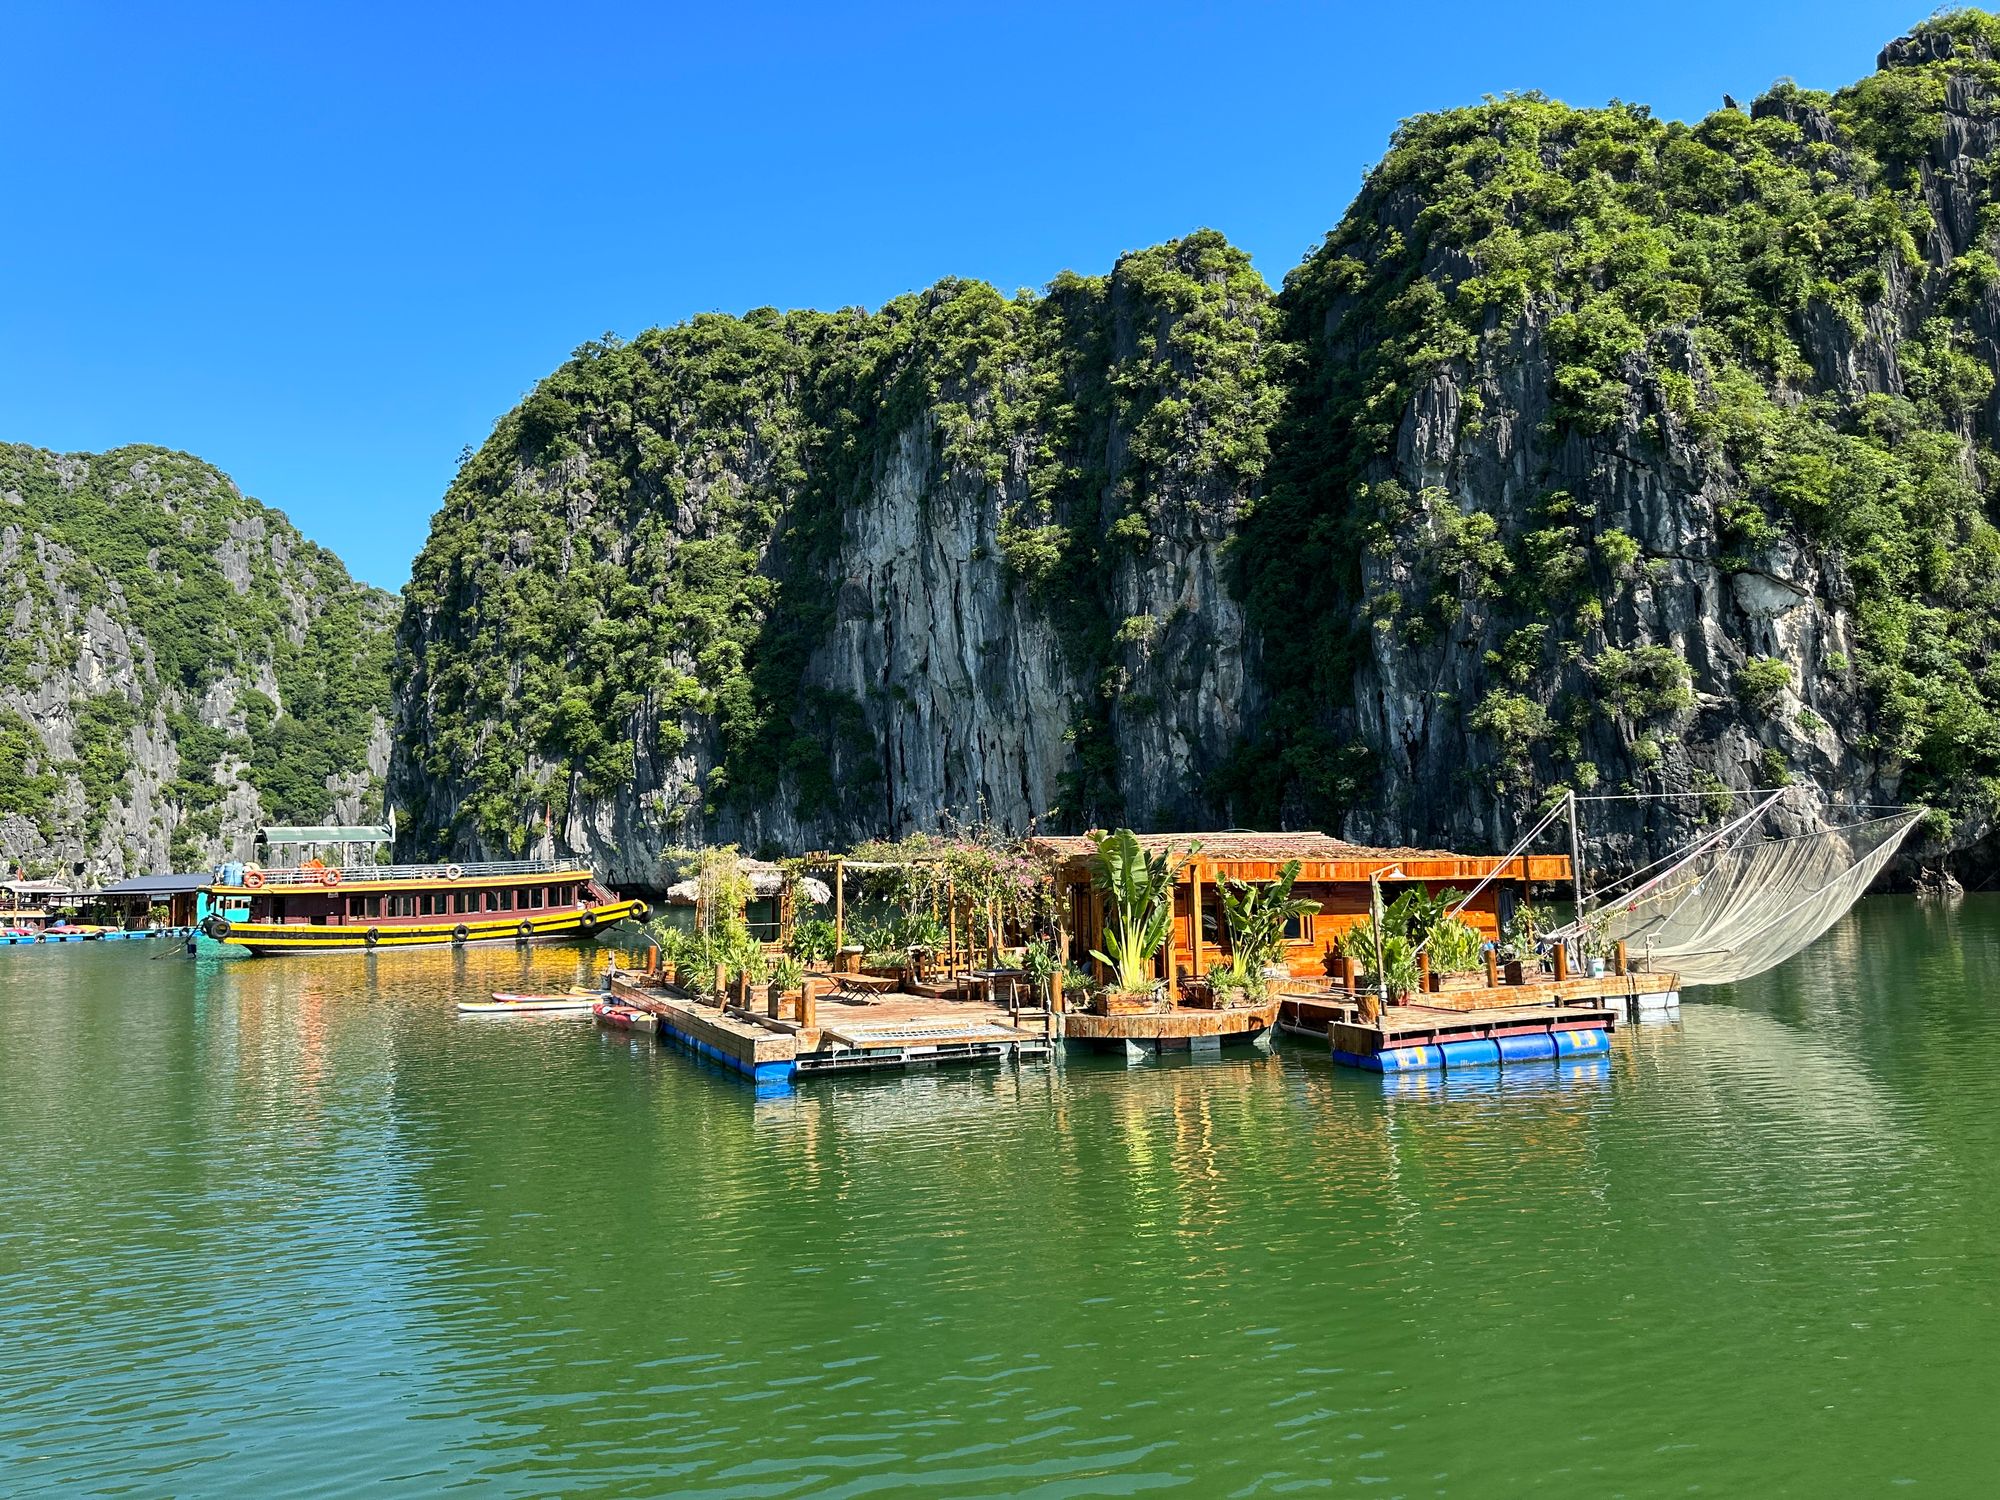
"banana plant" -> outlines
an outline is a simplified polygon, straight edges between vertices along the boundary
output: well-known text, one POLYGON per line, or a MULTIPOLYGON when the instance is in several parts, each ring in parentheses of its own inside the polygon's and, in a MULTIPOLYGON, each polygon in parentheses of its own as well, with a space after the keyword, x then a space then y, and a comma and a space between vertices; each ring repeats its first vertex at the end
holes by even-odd
POLYGON ((1170 931, 1176 866, 1168 850, 1149 857, 1133 831, 1122 828, 1099 839, 1092 861, 1093 882, 1107 895, 1107 920, 1102 939, 1105 948, 1091 950, 1091 956, 1114 971, 1113 987, 1124 992, 1148 992, 1154 985, 1153 964, 1170 931))
POLYGON ((1219 882, 1232 948, 1232 983, 1249 993, 1261 994, 1264 988, 1262 969, 1283 951, 1283 932, 1290 921, 1320 911, 1320 902, 1291 895, 1301 865, 1297 859, 1285 863, 1276 879, 1268 883, 1238 882, 1225 877, 1219 882))

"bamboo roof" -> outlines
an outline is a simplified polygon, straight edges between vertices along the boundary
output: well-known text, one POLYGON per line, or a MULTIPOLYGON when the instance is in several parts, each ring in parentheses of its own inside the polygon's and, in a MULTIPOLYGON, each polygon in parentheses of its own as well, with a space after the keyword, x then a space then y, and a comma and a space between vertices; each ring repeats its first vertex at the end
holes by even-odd
MULTIPOLYGON (((1285 862, 1300 860, 1302 879, 1312 881, 1366 881, 1371 875, 1416 880, 1476 880, 1490 873, 1509 878, 1554 882, 1571 878, 1568 856, 1535 855, 1514 859, 1408 846, 1369 846, 1352 843, 1320 832, 1218 832, 1139 833, 1139 843, 1150 854, 1165 852, 1184 857, 1194 848, 1192 863, 1203 871, 1224 868, 1228 873, 1269 879, 1285 862)), ((1087 836, 1040 836, 1030 841, 1031 849, 1075 869, 1096 853, 1096 842, 1087 836)))

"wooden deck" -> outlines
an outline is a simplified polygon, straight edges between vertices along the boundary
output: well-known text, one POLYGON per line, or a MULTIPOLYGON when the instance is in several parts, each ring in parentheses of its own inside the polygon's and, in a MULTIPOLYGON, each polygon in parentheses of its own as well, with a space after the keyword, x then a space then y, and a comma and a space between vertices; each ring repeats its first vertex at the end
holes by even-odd
POLYGON ((704 1003, 643 974, 614 970, 609 983, 615 996, 659 1018, 662 1038, 699 1053, 765 1087, 786 1087, 806 1075, 957 1063, 1000 1062, 1046 1057, 1053 1049, 1046 1015, 1019 1011, 977 1000, 942 1000, 900 992, 868 993, 852 989, 820 999, 810 1027, 749 1011, 704 1003))
MULTIPOLYGON (((1632 1019, 1654 999, 1677 998, 1679 982, 1674 974, 1637 972, 1620 975, 1531 980, 1524 984, 1451 988, 1412 997, 1416 1004, 1391 1008, 1391 1015, 1407 1010, 1428 1014, 1443 1011, 1472 1015, 1540 1008, 1596 1007, 1614 1013, 1619 1019, 1632 1019)), ((1361 994, 1336 989, 1322 989, 1284 997, 1279 1019, 1281 1028, 1298 1036, 1327 1037, 1334 1022, 1358 1020, 1361 994)))

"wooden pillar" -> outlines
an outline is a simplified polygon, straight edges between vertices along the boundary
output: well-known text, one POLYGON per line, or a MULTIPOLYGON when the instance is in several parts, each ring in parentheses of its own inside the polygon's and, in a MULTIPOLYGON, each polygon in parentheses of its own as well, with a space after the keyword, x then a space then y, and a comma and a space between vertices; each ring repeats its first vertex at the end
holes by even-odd
POLYGON ((1198 980, 1206 976, 1206 967, 1203 961, 1202 890, 1201 868, 1197 863, 1190 866, 1190 939, 1189 946, 1193 972, 1192 977, 1198 980))
POLYGON ((1497 953, 1493 947, 1489 946, 1483 950, 1487 988, 1497 987, 1499 983, 1497 953))
POLYGON ((1431 992, 1433 988, 1430 956, 1427 951, 1420 951, 1417 956, 1419 992, 1431 992))
POLYGON ((834 880, 834 919, 836 931, 836 949, 845 946, 844 921, 844 859, 837 855, 832 861, 834 880))
POLYGON ((1554 977, 1559 982, 1567 979, 1569 974, 1568 951, 1566 941, 1555 945, 1553 955, 1554 977))
POLYGON ((950 972, 956 972, 958 967, 958 913, 952 876, 947 871, 946 890, 947 923, 949 936, 947 964, 950 972))
POLYGON ((1627 944, 1623 939, 1616 943, 1614 956, 1615 968, 1614 973, 1621 977, 1629 974, 1629 961, 1627 944))

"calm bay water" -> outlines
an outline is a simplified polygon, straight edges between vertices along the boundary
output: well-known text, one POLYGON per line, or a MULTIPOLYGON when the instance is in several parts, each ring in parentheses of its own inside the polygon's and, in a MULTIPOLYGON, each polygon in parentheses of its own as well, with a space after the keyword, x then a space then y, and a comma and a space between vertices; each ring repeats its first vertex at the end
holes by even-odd
POLYGON ((1608 1065, 1440 1081, 1381 1080, 1337 1071, 1307 1045, 1133 1069, 1096 1062, 817 1084, 770 1103, 687 1057, 565 1018, 459 1018, 454 998, 581 977, 589 956, 573 950, 188 963, 131 944, 0 951, 0 1492, 231 1496, 445 1491, 508 1495, 1274 1495, 1305 1491, 1423 1496, 1990 1494, 2000 1465, 2000 897, 1948 908, 1876 898, 1786 968, 1620 1036, 1608 1065))

